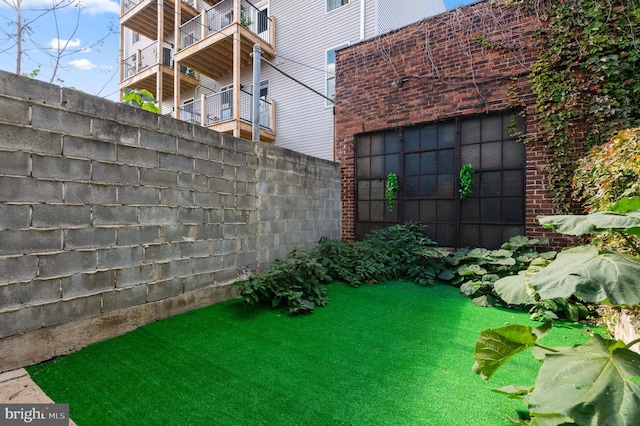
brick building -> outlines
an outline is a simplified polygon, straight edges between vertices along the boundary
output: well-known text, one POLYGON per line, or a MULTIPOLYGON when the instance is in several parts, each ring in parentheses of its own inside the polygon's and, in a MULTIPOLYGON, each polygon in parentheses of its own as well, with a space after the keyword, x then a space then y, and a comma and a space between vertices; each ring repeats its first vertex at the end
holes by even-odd
POLYGON ((551 237, 553 246, 559 244, 562 237, 539 226, 535 216, 552 214, 551 199, 545 188, 544 166, 552 157, 545 145, 535 143, 534 98, 528 76, 537 57, 534 36, 537 20, 533 14, 504 2, 483 1, 447 12, 339 51, 336 57, 336 142, 342 177, 343 226, 342 235, 344 240, 358 239, 371 230, 412 220, 427 224, 429 236, 444 246, 480 246, 494 248, 515 235, 551 237), (463 164, 471 164, 475 170, 472 195, 461 201, 459 195, 459 170, 463 164), (389 172, 397 173, 400 185, 395 208, 390 212, 385 201, 384 186, 389 172))

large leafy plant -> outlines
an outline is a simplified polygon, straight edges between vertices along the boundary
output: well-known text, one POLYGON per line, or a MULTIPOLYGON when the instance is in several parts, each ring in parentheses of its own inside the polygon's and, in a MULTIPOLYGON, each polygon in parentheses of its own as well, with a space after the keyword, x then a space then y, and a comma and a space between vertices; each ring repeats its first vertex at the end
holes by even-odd
MULTIPOLYGON (((519 324, 483 331, 476 345, 474 370, 486 379, 517 353, 536 346, 539 350, 535 353, 543 363, 534 387, 508 387, 497 390, 511 397, 521 398, 529 405, 531 420, 518 420, 516 424, 545 425, 578 424, 583 425, 635 425, 640 423, 640 355, 630 350, 639 340, 628 343, 595 335, 588 343, 567 348, 545 348, 538 343, 550 324, 534 329, 519 324)), ((549 265, 529 274, 521 282, 523 292, 534 292, 544 299, 550 299, 575 295, 584 300, 592 302, 604 302, 620 305, 632 305, 640 303, 640 253, 629 238, 633 255, 600 250, 590 245, 573 248, 560 253, 549 265)), ((589 235, 610 232, 620 233, 626 237, 640 235, 640 196, 615 203, 609 212, 601 212, 579 216, 551 216, 538 219, 543 225, 569 235, 589 235)))
POLYGON ((342 282, 355 286, 387 280, 406 279, 425 285, 435 280, 443 266, 433 263, 433 257, 438 251, 435 247, 435 242, 425 236, 425 226, 411 222, 374 231, 366 236, 362 241, 346 242, 338 240, 322 239, 317 247, 311 251, 296 249, 291 252, 286 259, 275 261, 268 270, 236 284, 240 289, 240 297, 248 304, 269 303, 274 307, 288 306, 290 313, 310 313, 318 306, 323 306, 328 302, 325 285, 331 282, 342 282))
POLYGON ((548 244, 547 238, 532 239, 522 236, 511 237, 510 241, 503 244, 499 250, 490 250, 483 248, 463 248, 450 253, 442 259, 448 268, 439 274, 440 280, 445 281, 452 285, 459 286, 461 293, 471 298, 474 303, 480 306, 511 305, 518 305, 522 303, 506 302, 494 288, 495 284, 504 277, 509 277, 527 268, 535 259, 552 259, 557 252, 551 251, 541 251, 537 248, 548 244))

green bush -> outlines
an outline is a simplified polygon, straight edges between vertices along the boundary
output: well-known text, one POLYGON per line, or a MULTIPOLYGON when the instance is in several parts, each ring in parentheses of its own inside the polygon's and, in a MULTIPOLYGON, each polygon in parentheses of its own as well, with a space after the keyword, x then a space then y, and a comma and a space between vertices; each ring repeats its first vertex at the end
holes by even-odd
POLYGON ((640 195, 640 127, 621 131, 605 144, 592 148, 586 157, 579 161, 573 180, 574 196, 584 204, 587 212, 606 211, 616 201, 623 198, 640 195))
POLYGON ((254 274, 247 280, 237 283, 240 288, 241 297, 245 303, 250 305, 268 302, 273 307, 287 306, 290 313, 310 313, 317 306, 324 306, 328 301, 324 284, 332 280, 327 274, 327 270, 318 260, 315 256, 301 249, 295 249, 283 260, 276 260, 267 271, 261 274, 254 274))
POLYGON ((388 280, 401 279, 411 280, 424 285, 434 281, 442 267, 433 262, 433 256, 438 252, 433 241, 424 235, 425 226, 414 223, 407 223, 375 231, 365 237, 363 241, 347 242, 322 238, 317 248, 310 252, 300 249, 293 250, 285 260, 276 260, 265 273, 251 275, 249 279, 238 283, 242 299, 248 304, 269 303, 274 307, 287 306, 290 313, 311 313, 315 307, 324 305, 328 302, 325 285, 331 282, 341 282, 356 286, 388 280))

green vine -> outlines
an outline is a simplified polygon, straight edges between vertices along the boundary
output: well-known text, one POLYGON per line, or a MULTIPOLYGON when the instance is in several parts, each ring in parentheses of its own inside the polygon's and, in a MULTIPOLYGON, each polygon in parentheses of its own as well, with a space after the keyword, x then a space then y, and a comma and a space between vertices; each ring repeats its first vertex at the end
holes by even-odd
POLYGON ((460 199, 462 200, 468 197, 472 192, 471 187, 475 184, 473 179, 475 171, 471 164, 466 164, 461 167, 459 174, 460 184, 459 195, 460 193, 460 199))
POLYGON ((388 174, 386 184, 385 197, 387 201, 387 207, 388 211, 393 211, 394 206, 395 202, 395 194, 399 189, 398 179, 395 173, 392 172, 388 174))
POLYGON ((554 0, 525 0, 524 4, 536 11, 539 19, 538 44, 540 55, 532 70, 531 81, 533 90, 536 95, 535 113, 539 122, 537 137, 548 144, 553 157, 547 164, 548 188, 552 196, 554 209, 558 212, 568 212, 571 208, 572 179, 575 168, 575 141, 584 140, 586 149, 599 145, 623 128, 640 125, 640 0, 566 0, 561 2, 554 0))

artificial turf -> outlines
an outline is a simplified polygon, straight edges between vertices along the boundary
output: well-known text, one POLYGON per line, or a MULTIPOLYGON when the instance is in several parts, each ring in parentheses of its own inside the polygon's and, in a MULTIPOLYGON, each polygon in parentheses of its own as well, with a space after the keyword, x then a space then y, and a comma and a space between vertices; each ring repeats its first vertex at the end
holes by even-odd
MULTIPOLYGON (((476 306, 449 286, 421 287, 412 283, 393 282, 354 288, 337 284, 329 286, 330 303, 307 316, 290 316, 284 312, 260 307, 248 307, 235 300, 200 309, 150 324, 122 336, 93 345, 73 354, 27 368, 34 380, 55 402, 70 404, 70 417, 79 425, 444 425, 490 426, 509 424, 505 417, 527 409, 522 402, 505 398, 489 389, 510 384, 532 385, 539 365, 530 353, 519 354, 487 383, 471 371, 475 342, 481 330, 511 323, 531 324, 526 313, 476 306)), ((550 346, 584 342, 589 337, 581 325, 560 324, 542 342, 550 346)))

